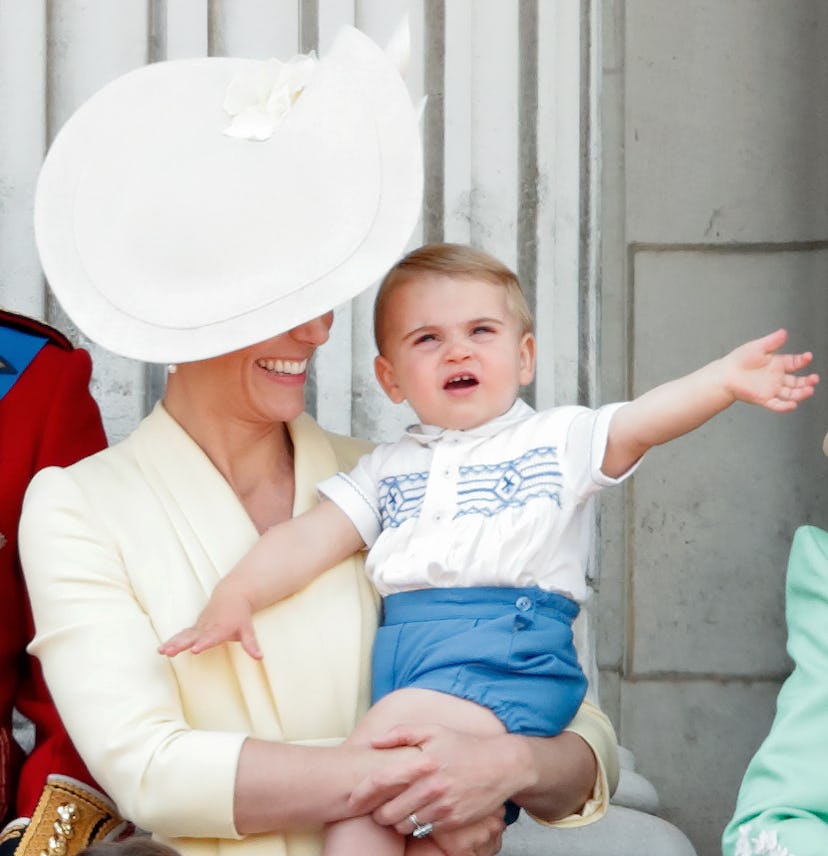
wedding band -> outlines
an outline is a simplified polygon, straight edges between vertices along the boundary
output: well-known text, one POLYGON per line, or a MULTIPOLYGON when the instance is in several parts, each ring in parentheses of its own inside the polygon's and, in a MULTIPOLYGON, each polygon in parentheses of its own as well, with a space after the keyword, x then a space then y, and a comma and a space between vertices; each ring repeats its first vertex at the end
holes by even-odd
POLYGON ((414 828, 411 834, 413 837, 419 839, 427 837, 433 830, 433 823, 429 822, 421 824, 414 813, 413 813, 408 816, 409 821, 413 826, 414 828))

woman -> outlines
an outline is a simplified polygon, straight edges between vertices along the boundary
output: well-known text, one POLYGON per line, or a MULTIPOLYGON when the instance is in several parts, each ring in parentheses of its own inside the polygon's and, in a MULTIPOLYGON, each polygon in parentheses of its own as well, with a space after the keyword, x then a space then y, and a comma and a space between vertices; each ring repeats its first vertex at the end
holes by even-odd
POLYGON ((775 718, 770 732, 751 761, 742 782, 735 811, 723 834, 723 856, 824 856, 828 851, 828 780, 825 767, 826 715, 828 708, 828 690, 825 636, 828 625, 828 532, 813 526, 803 526, 795 533, 789 559, 786 586, 786 616, 788 627, 788 652, 796 665, 779 692, 775 718))
POLYGON ((601 816, 615 773, 614 741, 607 721, 593 707, 581 711, 570 732, 549 740, 507 736, 482 741, 439 728, 397 728, 374 750, 339 746, 367 704, 367 658, 376 622, 376 605, 356 556, 343 562, 301 593, 256 619, 265 660, 253 663, 236 644, 170 662, 156 653, 158 642, 197 616, 214 585, 266 528, 316 502, 315 483, 354 462, 365 445, 325 433, 301 412, 308 359, 329 334, 331 307, 349 299, 382 273, 404 247, 420 212, 421 170, 417 118, 403 83, 383 53, 357 31, 345 28, 322 60, 303 57, 281 64, 209 59, 155 64, 128 74, 99 92, 71 118, 54 143, 41 174, 36 203, 36 232, 43 265, 59 300, 85 334, 114 351, 148 361, 173 362, 164 400, 126 441, 67 470, 47 470, 30 487, 20 537, 38 630, 34 646, 66 724, 87 763, 127 817, 184 853, 319 854, 322 823, 374 810, 377 820, 405 831, 434 822, 432 838, 412 842, 411 853, 490 854, 499 849, 503 801, 510 796, 538 816, 579 823, 601 816))

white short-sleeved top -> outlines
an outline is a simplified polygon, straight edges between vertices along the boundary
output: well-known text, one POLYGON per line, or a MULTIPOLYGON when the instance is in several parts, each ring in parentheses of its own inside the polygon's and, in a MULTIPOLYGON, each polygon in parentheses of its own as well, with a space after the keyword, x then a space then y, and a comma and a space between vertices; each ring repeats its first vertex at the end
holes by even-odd
POLYGON ((617 480, 601 472, 612 414, 625 402, 607 405, 596 410, 572 405, 538 412, 519 399, 505 414, 477 428, 463 431, 413 425, 399 442, 381 445, 363 457, 349 474, 341 473, 319 484, 319 491, 345 510, 369 548, 365 569, 381 595, 423 588, 461 586, 535 586, 565 594, 581 603, 586 597, 586 572, 590 534, 589 501, 601 488, 620 483, 635 470, 637 464, 617 480))

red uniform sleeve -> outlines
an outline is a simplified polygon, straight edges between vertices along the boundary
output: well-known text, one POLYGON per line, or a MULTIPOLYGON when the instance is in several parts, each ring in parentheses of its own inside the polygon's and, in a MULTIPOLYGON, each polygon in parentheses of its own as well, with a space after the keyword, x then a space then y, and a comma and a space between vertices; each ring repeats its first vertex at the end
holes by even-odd
POLYGON ((0 402, 0 460, 3 472, 0 494, 0 532, 5 543, 0 549, 0 800, 11 797, 16 789, 16 805, 0 805, 0 809, 30 818, 49 773, 62 774, 95 785, 69 740, 47 690, 37 661, 25 653, 25 646, 34 633, 17 554, 17 531, 23 495, 30 479, 39 470, 50 465, 66 466, 105 447, 106 440, 98 408, 88 389, 92 364, 86 351, 69 349, 61 343, 47 342, 0 402), (15 745, 9 741, 12 706, 16 708, 35 724, 35 748, 23 762, 15 788, 15 745), (12 753, 5 759, 2 754, 5 747, 12 753))

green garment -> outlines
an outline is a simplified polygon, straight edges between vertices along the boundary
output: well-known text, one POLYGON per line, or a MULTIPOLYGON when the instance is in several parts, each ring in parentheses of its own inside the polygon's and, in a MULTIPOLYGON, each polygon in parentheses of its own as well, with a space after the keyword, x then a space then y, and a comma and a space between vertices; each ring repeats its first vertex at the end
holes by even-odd
POLYGON ((789 560, 786 593, 786 617, 788 628, 788 651, 795 664, 794 670, 782 686, 777 701, 777 712, 769 734, 749 764, 740 788, 735 812, 723 835, 723 856, 826 856, 828 852, 828 532, 806 525, 795 532, 789 560))

